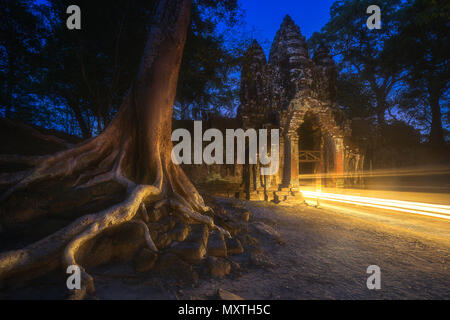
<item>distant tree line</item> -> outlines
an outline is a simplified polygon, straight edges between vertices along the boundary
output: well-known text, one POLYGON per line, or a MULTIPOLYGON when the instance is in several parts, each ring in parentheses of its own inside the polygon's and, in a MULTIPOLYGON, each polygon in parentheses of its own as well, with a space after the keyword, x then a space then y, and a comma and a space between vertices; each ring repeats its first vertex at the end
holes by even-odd
MULTIPOLYGON (((3 116, 47 127, 51 127, 84 137, 89 137, 102 131, 109 123, 118 109, 124 94, 136 73, 147 30, 147 23, 156 1, 140 0, 127 1, 49 0, 45 2, 30 0, 0 0, 1 35, 0 40, 0 112, 3 116), (82 30, 68 30, 65 21, 68 16, 65 8, 74 3, 82 8, 82 30)), ((314 34, 309 40, 311 50, 323 42, 329 47, 339 67, 338 88, 338 103, 350 118, 362 120, 369 124, 365 133, 360 133, 361 140, 373 136, 386 135, 375 139, 380 143, 396 128, 416 142, 427 142, 436 146, 444 146, 449 140, 450 111, 449 104, 449 34, 450 2, 434 0, 376 0, 339 0, 334 3, 330 11, 330 19, 320 32, 314 34), (370 30, 366 26, 366 8, 373 3, 381 7, 382 28, 370 30)), ((182 119, 204 119, 212 114, 232 114, 238 104, 240 59, 249 39, 236 38, 236 31, 242 20, 242 11, 237 0, 196 0, 185 48, 174 110, 175 117, 182 119)))
POLYGON ((380 131, 393 132, 385 125, 396 126, 412 138, 416 139, 413 128, 418 129, 427 136, 427 140, 433 145, 441 146, 449 139, 450 111, 449 105, 450 51, 449 33, 450 27, 450 3, 445 1, 431 0, 411 0, 407 1, 397 0, 370 1, 362 0, 341 0, 335 2, 330 11, 331 18, 321 31, 314 34, 308 41, 313 48, 323 42, 328 45, 339 66, 338 91, 338 102, 351 118, 370 120, 377 125, 380 131), (366 7, 375 4, 381 8, 381 29, 370 29, 366 27, 367 16, 366 7))
MULTIPOLYGON (((79 0, 75 1, 49 0, 45 2, 29 0, 0 0, 1 35, 0 42, 0 74, 1 80, 0 111, 3 116, 49 127, 54 127, 86 138, 103 131, 119 108, 124 94, 136 73, 148 30, 148 22, 157 1, 141 0, 97 1, 79 0), (81 8, 82 30, 68 30, 66 26, 67 7, 74 4, 81 8)), ((191 22, 184 54, 174 114, 179 118, 200 118, 208 115, 232 112, 237 102, 237 88, 235 76, 244 45, 230 38, 230 30, 239 26, 241 11, 237 0, 194 0, 191 22)))

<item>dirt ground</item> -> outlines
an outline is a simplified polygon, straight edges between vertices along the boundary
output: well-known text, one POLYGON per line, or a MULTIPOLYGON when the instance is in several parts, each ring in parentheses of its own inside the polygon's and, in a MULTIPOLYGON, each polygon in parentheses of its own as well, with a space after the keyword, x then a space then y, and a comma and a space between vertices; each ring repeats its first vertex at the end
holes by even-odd
MULTIPOLYGON (((303 205, 283 206, 223 199, 224 202, 233 201, 239 202, 251 211, 250 235, 258 239, 263 257, 262 262, 242 268, 242 275, 238 277, 232 275, 221 279, 200 279, 199 285, 171 288, 163 285, 158 288, 150 288, 138 279, 120 280, 104 280, 101 287, 97 286, 99 299, 122 298, 137 299, 156 298, 201 299, 214 298, 215 293, 220 287, 248 299, 450 299, 450 252, 449 239, 441 236, 433 237, 421 230, 416 231, 406 227, 404 220, 400 226, 394 221, 376 220, 365 217, 361 218, 303 205), (381 268, 382 290, 368 290, 366 284, 367 277, 366 268, 374 263, 381 268), (279 234, 281 239, 259 231, 251 226, 260 222, 273 227, 279 234)), ((439 224, 439 228, 449 231, 446 236, 450 237, 450 223, 426 218, 415 218, 423 220, 421 224, 439 224)), ((232 258, 243 266, 248 258, 236 256, 232 258)))
MULTIPOLYGON (((231 274, 222 278, 201 275, 196 283, 180 283, 152 275, 136 275, 129 265, 111 265, 96 269, 94 274, 98 299, 214 299, 219 288, 227 290, 246 299, 450 299, 450 222, 426 217, 412 217, 408 215, 367 212, 363 215, 351 210, 347 213, 327 208, 317 208, 300 204, 284 206, 259 202, 250 202, 220 198, 221 202, 227 205, 235 202, 251 211, 248 236, 240 237, 246 251, 243 255, 231 256, 231 261, 235 262, 231 274), (369 265, 378 265, 381 270, 381 290, 369 290, 366 285, 367 275, 366 270, 369 265)), ((59 298, 61 293, 58 279, 45 283, 15 293, 5 298, 59 298)))

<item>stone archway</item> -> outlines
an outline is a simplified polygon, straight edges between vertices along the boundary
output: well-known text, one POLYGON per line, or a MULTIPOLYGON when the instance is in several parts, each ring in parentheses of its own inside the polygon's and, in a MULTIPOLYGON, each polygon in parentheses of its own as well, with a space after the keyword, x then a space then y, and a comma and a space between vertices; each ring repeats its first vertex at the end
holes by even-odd
POLYGON ((344 130, 338 126, 334 118, 333 109, 329 106, 311 97, 303 97, 292 100, 288 109, 284 113, 284 118, 281 125, 283 141, 283 169, 281 183, 282 187, 299 187, 300 162, 299 138, 298 131, 303 123, 307 114, 313 114, 316 118, 322 130, 322 134, 326 134, 332 142, 333 148, 333 167, 336 183, 336 187, 343 187, 344 167, 344 130))

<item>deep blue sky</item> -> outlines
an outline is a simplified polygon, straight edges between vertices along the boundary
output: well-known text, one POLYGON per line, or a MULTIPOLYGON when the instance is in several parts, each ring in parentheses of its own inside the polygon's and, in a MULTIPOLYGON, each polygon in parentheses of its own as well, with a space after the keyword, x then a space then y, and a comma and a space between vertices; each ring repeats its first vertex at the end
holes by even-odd
POLYGON ((308 39, 315 31, 319 31, 329 19, 329 12, 334 0, 240 0, 242 7, 245 11, 245 19, 247 32, 251 32, 253 29, 257 32, 252 32, 252 36, 258 40, 268 55, 268 50, 281 23, 285 15, 289 14, 297 25, 299 25, 301 32, 308 39))

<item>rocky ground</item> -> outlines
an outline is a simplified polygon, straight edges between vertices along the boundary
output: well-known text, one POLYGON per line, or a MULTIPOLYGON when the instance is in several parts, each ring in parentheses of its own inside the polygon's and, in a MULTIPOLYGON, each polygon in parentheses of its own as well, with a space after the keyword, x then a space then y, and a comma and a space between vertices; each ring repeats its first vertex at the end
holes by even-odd
MULTIPOLYGON (((299 204, 283 206, 257 202, 250 202, 218 198, 228 210, 250 213, 247 232, 240 232, 237 237, 244 248, 243 254, 235 244, 233 254, 226 258, 209 258, 201 264, 191 267, 170 256, 160 263, 169 268, 166 273, 161 273, 157 267, 147 273, 136 273, 132 266, 125 264, 111 264, 96 268, 90 272, 95 278, 98 299, 216 299, 219 288, 226 290, 247 299, 450 299, 450 223, 424 217, 417 218, 410 224, 418 227, 407 227, 406 218, 396 215, 397 222, 386 218, 337 213, 329 209, 321 209, 299 204), (381 268, 382 290, 368 290, 366 286, 366 268, 374 263, 381 268), (435 228, 438 232, 424 232, 424 226, 431 230, 435 228)), ((3 298, 63 298, 65 278, 51 275, 29 287, 4 294, 3 298)))

